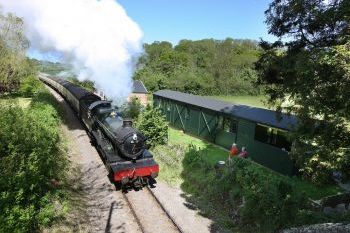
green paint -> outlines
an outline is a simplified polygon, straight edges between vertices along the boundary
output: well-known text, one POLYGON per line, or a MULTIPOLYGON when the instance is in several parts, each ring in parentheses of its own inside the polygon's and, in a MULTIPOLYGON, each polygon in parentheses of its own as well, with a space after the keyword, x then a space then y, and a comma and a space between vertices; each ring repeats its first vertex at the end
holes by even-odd
POLYGON ((224 148, 229 149, 234 141, 237 144, 238 148, 246 147, 249 157, 256 162, 283 174, 289 175, 292 174, 293 164, 287 152, 271 145, 259 142, 254 139, 255 133, 255 122, 242 119, 237 119, 231 118, 238 121, 237 129, 237 133, 230 133, 218 128, 218 120, 220 113, 197 107, 158 97, 155 97, 154 99, 156 106, 159 102, 162 109, 171 125, 197 137, 203 138, 224 148))

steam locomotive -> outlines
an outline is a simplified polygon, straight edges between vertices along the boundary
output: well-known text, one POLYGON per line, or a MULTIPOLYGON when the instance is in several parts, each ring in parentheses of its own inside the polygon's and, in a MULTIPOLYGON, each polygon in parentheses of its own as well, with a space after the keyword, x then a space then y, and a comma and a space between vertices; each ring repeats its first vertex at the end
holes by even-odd
POLYGON ((136 129, 132 127, 132 121, 127 119, 123 119, 117 109, 113 107, 111 101, 107 101, 103 100, 98 96, 64 79, 55 77, 51 77, 41 74, 39 79, 53 88, 61 94, 71 106, 85 126, 92 142, 100 153, 102 158, 109 173, 109 177, 118 187, 129 186, 140 187, 154 181, 159 172, 159 166, 154 160, 152 154, 146 149, 146 139, 144 135, 136 129))

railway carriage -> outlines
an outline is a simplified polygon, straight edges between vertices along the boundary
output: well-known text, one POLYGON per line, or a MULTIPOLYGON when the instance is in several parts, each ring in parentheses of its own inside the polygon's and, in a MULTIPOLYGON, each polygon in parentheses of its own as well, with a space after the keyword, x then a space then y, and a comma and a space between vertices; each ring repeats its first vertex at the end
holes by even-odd
POLYGON ((294 164, 290 156, 291 143, 288 138, 288 134, 297 126, 298 122, 297 117, 283 113, 278 114, 274 111, 266 109, 243 105, 230 103, 209 98, 170 90, 159 90, 153 94, 154 105, 160 109, 166 117, 167 121, 173 126, 182 130, 187 133, 206 140, 225 148, 230 149, 232 144, 235 143, 241 148, 245 146, 251 159, 271 169, 286 175, 293 175, 295 171, 294 164))
POLYGON ((94 145, 100 153, 102 158, 109 173, 110 179, 119 186, 125 186, 130 185, 138 187, 153 182, 158 175, 159 171, 159 166, 154 160, 152 154, 146 149, 146 139, 144 135, 136 129, 132 127, 132 121, 121 117, 117 109, 113 107, 111 101, 105 101, 94 94, 64 79, 55 77, 51 77, 44 75, 39 75, 40 80, 52 87, 63 96, 70 105, 84 125, 94 145))

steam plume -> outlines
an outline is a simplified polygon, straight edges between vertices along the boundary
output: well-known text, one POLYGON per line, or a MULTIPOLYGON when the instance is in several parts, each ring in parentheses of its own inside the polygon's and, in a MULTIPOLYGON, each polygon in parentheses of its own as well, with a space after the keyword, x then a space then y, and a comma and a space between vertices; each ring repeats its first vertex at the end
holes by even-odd
POLYGON ((32 49, 38 50, 43 53, 48 52, 58 53, 62 55, 63 60, 73 66, 77 72, 79 79, 89 79, 95 81, 97 87, 103 90, 108 97, 115 98, 124 98, 131 92, 131 80, 133 59, 140 53, 142 48, 141 43, 142 33, 137 24, 130 19, 123 8, 114 0, 0 0, 0 4, 3 8, 3 12, 13 12, 18 16, 23 18, 25 22, 26 34, 31 43, 32 49))

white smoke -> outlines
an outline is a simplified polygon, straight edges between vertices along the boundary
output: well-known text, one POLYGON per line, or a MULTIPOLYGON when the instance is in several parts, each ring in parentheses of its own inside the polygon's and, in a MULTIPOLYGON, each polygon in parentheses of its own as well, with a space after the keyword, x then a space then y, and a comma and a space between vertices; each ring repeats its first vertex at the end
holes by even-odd
POLYGON ((11 12, 24 19, 26 30, 26 35, 30 41, 32 49, 38 50, 44 53, 49 52, 57 53, 61 54, 65 62, 72 64, 77 72, 79 79, 89 79, 95 81, 98 87, 110 98, 126 98, 131 91, 132 84, 131 79, 133 63, 133 59, 141 53, 142 48, 141 41, 142 33, 138 25, 129 18, 123 8, 114 0, 0 0, 0 4, 4 13, 11 12))

